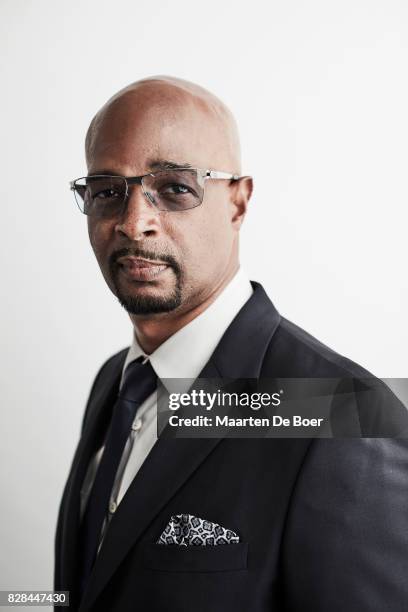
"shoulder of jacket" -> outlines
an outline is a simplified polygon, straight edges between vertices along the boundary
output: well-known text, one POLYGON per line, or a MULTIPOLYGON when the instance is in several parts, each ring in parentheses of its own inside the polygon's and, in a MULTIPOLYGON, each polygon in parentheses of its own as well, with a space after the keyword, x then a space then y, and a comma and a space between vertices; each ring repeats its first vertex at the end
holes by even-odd
POLYGON ((266 372, 278 369, 285 372, 286 377, 324 377, 328 376, 337 377, 348 376, 366 378, 374 378, 373 374, 352 360, 337 352, 291 321, 281 316, 280 323, 269 344, 265 356, 263 368, 266 372))

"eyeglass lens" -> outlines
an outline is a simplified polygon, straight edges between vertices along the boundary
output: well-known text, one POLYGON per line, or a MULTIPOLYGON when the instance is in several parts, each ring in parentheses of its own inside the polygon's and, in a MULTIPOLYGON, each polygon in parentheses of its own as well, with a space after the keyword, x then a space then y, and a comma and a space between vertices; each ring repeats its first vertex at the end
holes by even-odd
MULTIPOLYGON (((195 169, 175 170, 163 171, 150 175, 144 176, 142 180, 142 188, 150 203, 158 209, 168 211, 183 211, 200 205, 203 199, 204 191, 204 180, 195 169)), ((127 184, 124 177, 114 176, 88 176, 74 182, 75 198, 80 209, 84 214, 102 217, 114 216, 122 213, 127 195, 127 184)))

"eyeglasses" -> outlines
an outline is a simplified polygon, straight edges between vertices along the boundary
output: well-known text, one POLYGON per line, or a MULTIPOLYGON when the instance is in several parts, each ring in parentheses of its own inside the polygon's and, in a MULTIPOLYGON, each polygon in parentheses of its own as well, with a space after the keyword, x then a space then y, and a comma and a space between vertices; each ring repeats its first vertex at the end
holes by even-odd
POLYGON ((184 211, 197 207, 202 203, 204 196, 204 184, 207 179, 221 179, 238 180, 240 176, 224 172, 197 168, 178 168, 162 170, 136 177, 127 177, 111 175, 92 175, 74 180, 70 183, 70 187, 74 192, 76 203, 83 214, 95 217, 111 217, 123 214, 128 198, 130 185, 140 184, 143 192, 149 203, 160 211, 184 211))

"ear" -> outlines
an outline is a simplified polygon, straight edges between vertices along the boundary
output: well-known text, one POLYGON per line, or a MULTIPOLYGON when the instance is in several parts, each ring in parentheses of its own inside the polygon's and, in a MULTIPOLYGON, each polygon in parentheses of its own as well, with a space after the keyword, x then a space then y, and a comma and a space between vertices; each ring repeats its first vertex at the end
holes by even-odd
POLYGON ((232 208, 232 214, 231 221, 235 228, 239 229, 242 223, 247 210, 248 204, 253 191, 253 180, 251 176, 243 176, 238 179, 232 180, 230 184, 232 208))

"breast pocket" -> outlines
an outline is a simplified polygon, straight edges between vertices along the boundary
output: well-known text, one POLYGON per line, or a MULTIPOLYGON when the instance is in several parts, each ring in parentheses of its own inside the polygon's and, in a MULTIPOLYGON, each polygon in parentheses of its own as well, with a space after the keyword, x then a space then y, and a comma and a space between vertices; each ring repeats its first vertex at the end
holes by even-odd
POLYGON ((188 546, 168 545, 164 545, 153 543, 146 543, 143 553, 143 566, 149 569, 170 572, 211 572, 234 571, 243 570, 247 569, 248 543, 223 544, 217 545, 200 546, 192 545, 188 546))

